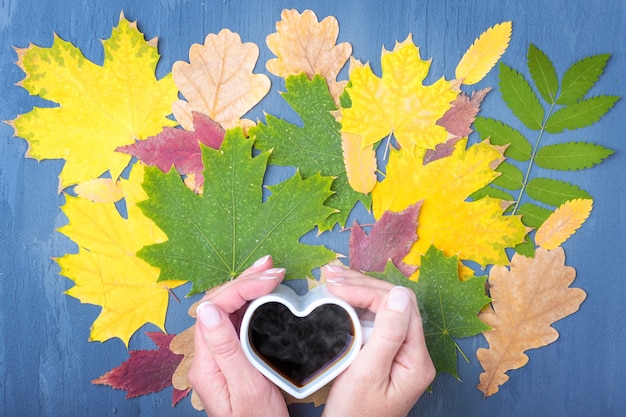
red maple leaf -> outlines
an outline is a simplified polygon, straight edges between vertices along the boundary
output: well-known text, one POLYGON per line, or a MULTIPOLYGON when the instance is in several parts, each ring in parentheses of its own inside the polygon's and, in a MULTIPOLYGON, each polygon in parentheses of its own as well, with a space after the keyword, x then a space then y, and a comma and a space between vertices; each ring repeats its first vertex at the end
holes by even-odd
POLYGON ((218 124, 205 115, 198 113, 194 113, 194 131, 189 131, 179 128, 165 127, 161 133, 130 145, 119 147, 117 151, 129 154, 137 158, 147 165, 157 167, 167 173, 173 165, 180 175, 194 174, 196 189, 201 189, 204 183, 203 172, 204 171, 200 143, 215 149, 220 149, 225 133, 224 129, 218 124))
POLYGON ((365 232, 355 221, 350 235, 349 246, 350 269, 366 272, 384 272, 387 263, 390 259, 398 269, 408 277, 416 271, 417 267, 402 262, 417 239, 417 220, 422 203, 421 201, 400 212, 386 211, 371 229, 369 236, 365 232))
MULTIPOLYGON (((127 392, 126 399, 160 391, 172 385, 172 376, 185 355, 174 354, 169 347, 171 341, 175 335, 158 332, 148 332, 146 333, 159 348, 152 350, 137 350, 129 351, 130 357, 119 366, 107 372, 91 382, 95 384, 107 385, 127 392)), ((172 403, 174 405, 188 394, 188 390, 178 390, 174 389, 172 403)))

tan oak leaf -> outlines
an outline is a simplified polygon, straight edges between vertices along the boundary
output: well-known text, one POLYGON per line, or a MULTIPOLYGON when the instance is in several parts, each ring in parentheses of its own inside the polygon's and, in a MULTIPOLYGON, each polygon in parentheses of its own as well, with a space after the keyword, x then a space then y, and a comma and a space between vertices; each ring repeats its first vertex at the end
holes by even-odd
POLYGON ((195 44, 191 46, 189 54, 190 63, 179 61, 174 63, 172 73, 175 83, 186 100, 179 100, 173 104, 173 113, 180 124, 187 130, 193 130, 193 112, 199 112, 209 117, 226 129, 238 126, 246 127, 255 124, 248 120, 241 121, 242 116, 258 103, 270 90, 270 80, 266 75, 252 73, 260 54, 257 45, 253 43, 243 43, 240 36, 224 28, 217 34, 208 34, 203 45, 195 44))

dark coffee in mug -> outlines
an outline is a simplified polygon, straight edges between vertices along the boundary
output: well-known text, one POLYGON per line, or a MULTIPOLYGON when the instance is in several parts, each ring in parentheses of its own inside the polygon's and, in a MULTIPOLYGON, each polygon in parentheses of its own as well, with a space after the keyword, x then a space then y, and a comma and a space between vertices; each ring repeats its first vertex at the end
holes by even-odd
POLYGON ((342 307, 332 304, 321 305, 312 311, 308 316, 300 317, 293 315, 287 306, 277 302, 270 302, 260 306, 252 315, 248 330, 250 344, 255 353, 276 371, 296 386, 301 387, 338 361, 348 352, 354 341, 354 328, 351 318, 342 307))

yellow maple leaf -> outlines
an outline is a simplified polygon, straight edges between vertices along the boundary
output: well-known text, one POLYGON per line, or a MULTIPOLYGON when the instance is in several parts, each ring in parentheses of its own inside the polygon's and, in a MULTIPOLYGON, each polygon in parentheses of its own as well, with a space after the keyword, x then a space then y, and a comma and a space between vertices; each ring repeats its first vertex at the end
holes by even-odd
POLYGON ((397 44, 392 52, 383 50, 381 59, 382 65, 382 78, 377 77, 372 71, 369 65, 354 65, 356 61, 351 62, 350 75, 351 86, 345 87, 351 100, 351 107, 343 109, 342 131, 363 136, 363 146, 373 144, 392 133, 401 146, 411 151, 415 148, 433 148, 438 144, 446 141, 448 134, 443 127, 436 125, 436 121, 442 117, 458 94, 458 90, 449 82, 442 78, 428 86, 422 85, 430 69, 430 61, 425 61, 420 58, 419 49, 413 42, 410 34, 405 41, 397 44))
POLYGON ((466 149, 467 138, 457 143, 452 154, 423 165, 424 152, 392 151, 388 162, 386 178, 375 186, 372 195, 374 217, 380 218, 387 209, 398 213, 419 201, 423 201, 418 219, 417 239, 404 261, 413 265, 419 265, 420 258, 432 244, 448 256, 457 255, 460 260, 471 260, 481 265, 509 263, 504 248, 515 246, 523 241, 527 231, 519 216, 504 216, 501 200, 487 197, 474 201, 466 201, 469 195, 485 186, 499 175, 494 169, 503 160, 502 151, 485 140, 466 149))
POLYGON ((277 57, 267 61, 266 66, 267 70, 273 74, 285 78, 291 75, 297 75, 304 72, 310 79, 317 74, 325 77, 331 95, 337 103, 339 96, 348 81, 337 81, 336 78, 352 53, 352 46, 347 42, 336 44, 339 31, 339 27, 336 17, 328 16, 320 22, 314 12, 306 9, 301 15, 297 10, 282 10, 281 19, 276 25, 277 32, 267 35, 266 42, 269 48, 277 57))
POLYGON ((182 285, 181 281, 157 282, 159 270, 136 256, 137 251, 146 245, 163 242, 168 238, 149 218, 145 217, 136 204, 148 197, 140 185, 143 179, 143 165, 135 164, 128 180, 120 180, 127 208, 127 219, 121 216, 113 203, 95 203, 87 199, 67 195, 63 211, 70 221, 58 230, 73 240, 79 247, 78 254, 67 254, 57 260, 62 273, 76 284, 66 292, 83 302, 102 306, 102 311, 93 324, 90 336, 90 340, 103 341, 117 336, 127 345, 132 334, 144 324, 150 322, 164 330, 164 326, 170 288, 182 285))
POLYGON ((484 370, 481 374, 478 389, 488 396, 497 392, 500 386, 510 378, 505 372, 523 367, 528 361, 528 357, 523 353, 527 350, 544 346, 557 340, 559 335, 551 324, 577 311, 587 294, 580 288, 569 288, 576 275, 574 268, 565 265, 565 254, 561 247, 551 251, 547 251, 541 248, 537 249, 534 259, 515 254, 511 260, 510 269, 504 266, 496 266, 491 269, 489 277, 489 284, 492 308, 485 309, 478 316, 493 329, 484 333, 489 345, 489 349, 481 348, 477 350, 477 356, 484 370))
POLYGON ((174 63, 172 73, 176 84, 187 101, 179 100, 174 103, 173 112, 179 123, 187 130, 193 130, 193 112, 199 112, 209 117, 226 129, 241 125, 246 127, 254 124, 250 121, 240 120, 242 116, 258 103, 270 90, 270 80, 265 74, 252 74, 259 56, 259 49, 255 43, 242 43, 240 35, 223 28, 218 34, 210 34, 206 36, 204 44, 195 44, 190 47, 189 56, 190 62, 179 61, 174 63))
POLYGON ((547 250, 552 250, 563 244, 568 238, 578 230, 586 220, 591 212, 593 203, 593 199, 574 199, 566 202, 556 209, 540 227, 537 231, 535 237, 535 241, 537 245, 547 250))
POLYGON ((27 156, 39 159, 65 158, 66 162, 60 175, 60 189, 77 183, 96 178, 108 170, 113 178, 117 178, 130 161, 131 155, 115 152, 116 148, 159 133, 164 127, 176 124, 165 116, 171 114, 171 105, 177 98, 177 90, 170 74, 157 81, 154 71, 159 57, 155 40, 146 43, 142 33, 137 30, 136 23, 127 21, 121 14, 118 26, 112 30, 111 38, 103 41, 104 63, 100 66, 86 59, 78 48, 56 36, 52 48, 44 48, 32 45, 24 49, 17 49, 19 67, 27 74, 20 84, 30 93, 59 104, 57 107, 42 108, 36 107, 31 111, 16 118, 12 123, 17 136, 24 138, 30 143, 27 156))
POLYGON ((512 29, 512 23, 508 21, 496 25, 485 31, 473 44, 466 52, 457 66, 455 73, 456 78, 467 85, 475 84, 482 80, 498 61, 509 45, 512 29))

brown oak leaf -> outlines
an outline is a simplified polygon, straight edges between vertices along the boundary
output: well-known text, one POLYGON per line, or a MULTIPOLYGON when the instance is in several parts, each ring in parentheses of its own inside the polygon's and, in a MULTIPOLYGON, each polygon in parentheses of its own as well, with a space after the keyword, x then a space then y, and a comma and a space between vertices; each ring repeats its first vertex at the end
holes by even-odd
POLYGON ((493 395, 509 378, 507 371, 523 367, 530 359, 523 353, 529 349, 538 348, 549 344, 557 340, 559 335, 551 324, 577 311, 587 294, 580 288, 569 288, 575 278, 575 269, 565 265, 565 254, 563 248, 559 247, 550 251, 538 247, 534 258, 528 258, 517 254, 512 257, 510 268, 499 266, 492 267, 489 277, 490 293, 492 300, 492 308, 485 309, 478 317, 493 329, 484 333, 489 345, 489 349, 481 348, 477 350, 477 356, 484 370, 480 377, 479 390, 487 396, 493 395))
POLYGON ((253 107, 270 91, 270 80, 266 75, 252 73, 260 54, 258 46, 252 42, 242 43, 240 35, 223 28, 218 34, 208 34, 203 45, 195 44, 191 46, 189 54, 190 63, 182 61, 175 62, 172 68, 173 79, 186 101, 180 99, 174 103, 172 110, 178 122, 188 130, 192 130, 193 119, 192 112, 199 112, 208 116, 226 129, 237 126, 248 127, 255 124, 251 121, 239 119, 253 107))
POLYGON ((267 46, 278 57, 268 60, 266 66, 268 71, 278 76, 285 78, 291 75, 297 75, 304 72, 310 79, 317 74, 325 78, 332 97, 338 102, 338 98, 344 88, 346 81, 336 81, 337 76, 346 63, 353 49, 349 43, 336 44, 339 31, 337 19, 332 16, 325 17, 322 21, 318 21, 316 14, 310 10, 306 10, 301 14, 296 10, 283 10, 280 21, 276 25, 277 32, 269 35, 266 39, 267 46))

